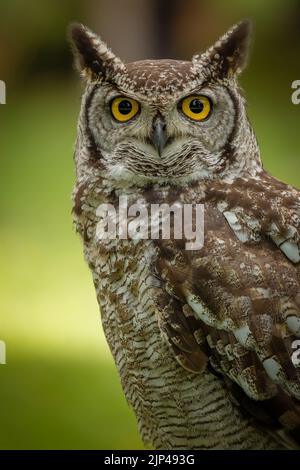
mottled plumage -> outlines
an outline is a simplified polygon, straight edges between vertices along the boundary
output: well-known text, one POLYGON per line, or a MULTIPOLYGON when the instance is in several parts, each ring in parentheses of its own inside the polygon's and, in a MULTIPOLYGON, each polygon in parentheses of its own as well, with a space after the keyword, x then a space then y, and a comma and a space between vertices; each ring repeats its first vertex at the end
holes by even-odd
POLYGON ((300 443, 300 369, 292 361, 292 342, 300 336, 300 270, 299 265, 300 191, 271 177, 262 167, 258 146, 246 114, 245 105, 236 78, 246 63, 250 29, 248 21, 235 26, 205 53, 195 56, 191 62, 169 60, 143 61, 124 65, 98 37, 81 25, 74 25, 71 30, 77 64, 86 82, 79 122, 75 156, 76 168, 76 184, 74 190, 74 220, 83 240, 85 257, 92 271, 105 334, 119 372, 125 394, 135 413, 143 440, 159 449, 255 449, 296 448, 300 443), (203 249, 187 251, 184 239, 148 240, 98 239, 99 208, 100 203, 109 203, 117 208, 119 197, 127 195, 129 205, 140 201, 148 208, 153 203, 204 204, 205 236, 203 249), (214 107, 208 119, 195 123, 181 114, 178 105, 182 99, 195 93, 207 96, 214 107), (114 121, 110 108, 111 100, 121 95, 140 102, 139 115, 125 124, 114 121), (160 155, 153 144, 153 126, 158 118, 163 124, 166 141, 160 155))

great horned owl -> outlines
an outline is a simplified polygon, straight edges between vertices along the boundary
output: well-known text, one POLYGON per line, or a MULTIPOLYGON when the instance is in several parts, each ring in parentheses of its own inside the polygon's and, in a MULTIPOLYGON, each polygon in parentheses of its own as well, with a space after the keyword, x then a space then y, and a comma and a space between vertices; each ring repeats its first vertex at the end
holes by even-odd
MULTIPOLYGON (((256 139, 246 114, 245 103, 236 80, 246 63, 251 26, 246 20, 236 25, 208 50, 189 61, 163 60, 147 60, 125 64, 111 52, 101 39, 85 27, 77 24, 71 27, 71 37, 77 65, 86 83, 79 120, 75 158, 77 179, 74 191, 74 220, 83 240, 85 258, 92 272, 106 337, 119 372, 126 397, 134 410, 143 441, 159 449, 255 449, 296 448, 300 441, 300 369, 293 361, 293 348, 300 335, 299 245, 300 223, 300 191, 271 177, 263 168, 256 139), (96 235, 100 217, 98 206, 105 203, 117 209, 120 196, 126 196, 129 204, 181 204, 200 203, 204 205, 204 246, 196 250, 186 250, 184 240, 171 236, 167 239, 102 238, 96 235)), ((116 222, 120 224, 120 213, 116 212, 116 222)))

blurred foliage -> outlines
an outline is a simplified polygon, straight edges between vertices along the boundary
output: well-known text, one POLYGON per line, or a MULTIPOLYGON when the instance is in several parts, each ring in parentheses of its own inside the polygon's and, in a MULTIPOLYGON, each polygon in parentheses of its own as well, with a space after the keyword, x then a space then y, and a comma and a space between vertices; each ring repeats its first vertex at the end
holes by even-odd
POLYGON ((1 108, 1 161, 0 172, 2 177, 0 208, 2 222, 0 235, 2 268, 0 282, 1 311, 0 336, 7 346, 7 365, 0 367, 0 448, 137 448, 141 446, 134 419, 122 394, 119 380, 103 335, 91 277, 83 261, 81 243, 72 229, 70 196, 73 179, 72 145, 75 138, 75 121, 79 106, 78 89, 65 84, 47 83, 39 90, 32 89, 12 97, 9 105, 1 108))
MULTIPOLYGON (((130 43, 124 35, 118 35, 120 21, 132 10, 134 0, 110 1, 114 8, 108 9, 105 1, 67 1, 0 0, 0 78, 7 81, 7 105, 0 107, 0 131, 1 153, 0 164, 1 186, 0 209, 1 217, 0 240, 1 253, 0 294, 1 301, 0 338, 7 344, 7 366, 0 366, 0 448, 18 448, 119 449, 142 448, 133 414, 126 403, 112 359, 103 335, 91 277, 84 263, 80 241, 72 228, 70 195, 74 178, 72 156, 81 94, 74 75, 71 79, 71 59, 65 39, 66 24, 74 18, 86 22, 100 32, 105 21, 106 40, 114 39, 114 43, 130 55, 130 43)), ((258 137, 265 165, 275 176, 300 187, 300 153, 299 128, 300 107, 291 104, 291 81, 300 78, 299 62, 300 42, 299 30, 300 18, 299 2, 292 0, 210 1, 188 0, 170 2, 169 48, 176 57, 184 58, 213 41, 234 22, 246 16, 256 20, 256 38, 251 65, 242 78, 242 84, 247 96, 249 114, 258 137)), ((160 17, 155 21, 149 17, 145 38, 139 28, 141 50, 148 54, 150 44, 143 44, 152 30, 153 54, 160 55, 154 36, 160 17)), ((156 0, 139 0, 140 9, 154 7, 156 0)))

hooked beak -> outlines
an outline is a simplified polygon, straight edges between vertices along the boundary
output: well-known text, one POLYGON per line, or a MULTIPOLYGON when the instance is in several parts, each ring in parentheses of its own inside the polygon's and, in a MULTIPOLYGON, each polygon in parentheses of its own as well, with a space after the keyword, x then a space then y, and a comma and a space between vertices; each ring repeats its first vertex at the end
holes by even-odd
POLYGON ((152 131, 151 140, 160 157, 161 157, 162 153, 163 150, 168 140, 168 137, 166 131, 166 124, 163 117, 161 115, 157 115, 154 119, 152 126, 152 131))

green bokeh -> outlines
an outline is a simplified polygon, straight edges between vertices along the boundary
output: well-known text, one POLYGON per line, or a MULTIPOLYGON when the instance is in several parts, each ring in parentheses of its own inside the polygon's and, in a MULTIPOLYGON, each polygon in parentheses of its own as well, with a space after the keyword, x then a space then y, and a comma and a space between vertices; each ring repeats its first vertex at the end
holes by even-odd
POLYGON ((31 89, 12 97, 5 107, 1 107, 1 184, 1 276, 0 280, 1 314, 0 338, 7 343, 7 364, 0 367, 0 448, 96 448, 140 448, 141 444, 136 428, 135 419, 123 396, 117 374, 103 336, 98 309, 90 275, 83 261, 81 242, 72 227, 70 194, 74 175, 72 156, 79 102, 79 90, 63 84, 41 84, 38 91, 31 89))

